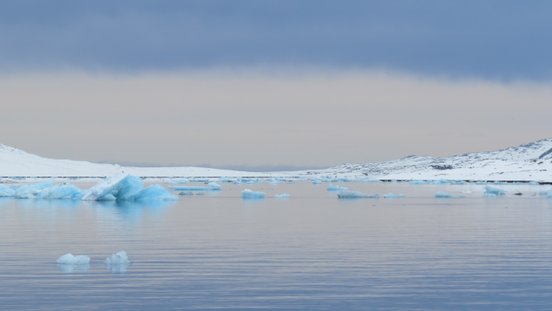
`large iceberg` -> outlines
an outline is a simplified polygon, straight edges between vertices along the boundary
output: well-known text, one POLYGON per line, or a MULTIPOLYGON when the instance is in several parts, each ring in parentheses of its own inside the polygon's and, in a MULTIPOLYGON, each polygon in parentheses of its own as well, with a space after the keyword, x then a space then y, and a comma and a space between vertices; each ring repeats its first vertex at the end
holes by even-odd
POLYGON ((140 202, 151 201, 174 200, 177 198, 160 185, 155 185, 145 188, 142 179, 138 177, 130 175, 122 175, 120 176, 110 178, 104 182, 100 183, 86 191, 82 198, 83 200, 96 201, 135 201, 140 202))

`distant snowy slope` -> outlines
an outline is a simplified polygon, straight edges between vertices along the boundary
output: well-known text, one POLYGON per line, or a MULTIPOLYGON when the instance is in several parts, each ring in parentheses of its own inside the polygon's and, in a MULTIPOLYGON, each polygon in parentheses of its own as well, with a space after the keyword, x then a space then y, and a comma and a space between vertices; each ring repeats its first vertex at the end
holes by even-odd
POLYGON ((411 180, 437 180, 441 179, 462 180, 500 180, 523 181, 541 181, 552 182, 552 138, 541 140, 528 144, 495 151, 464 154, 449 157, 410 156, 402 159, 378 163, 360 164, 347 164, 332 168, 321 170, 267 173, 257 173, 196 167, 124 167, 117 165, 92 163, 83 161, 61 160, 43 158, 5 145, 0 145, 0 176, 8 177, 13 176, 29 176, 36 177, 59 176, 71 177, 82 176, 104 177, 124 173, 145 177, 271 177, 327 178, 411 180))
POLYGON ((552 181, 552 139, 545 139, 515 147, 508 148, 496 151, 464 154, 449 157, 410 156, 402 159, 378 163, 360 164, 348 164, 316 172, 308 172, 314 174, 348 176, 353 179, 362 176, 375 179, 411 180, 428 179, 426 180, 444 179, 467 180, 501 180, 524 181, 552 181))
POLYGON ((36 155, 30 154, 18 149, 4 145, 0 145, 0 176, 34 176, 38 177, 53 176, 103 176, 116 174, 121 172, 121 168, 117 165, 105 164, 97 164, 84 161, 61 160, 57 160, 40 157, 36 155))
POLYGON ((50 159, 31 154, 15 148, 4 145, 0 145, 0 176, 5 177, 23 176, 40 177, 60 176, 65 177, 103 177, 126 173, 144 177, 171 176, 249 176, 253 175, 258 176, 263 174, 206 168, 190 167, 124 167, 112 164, 101 164, 81 161, 50 159))

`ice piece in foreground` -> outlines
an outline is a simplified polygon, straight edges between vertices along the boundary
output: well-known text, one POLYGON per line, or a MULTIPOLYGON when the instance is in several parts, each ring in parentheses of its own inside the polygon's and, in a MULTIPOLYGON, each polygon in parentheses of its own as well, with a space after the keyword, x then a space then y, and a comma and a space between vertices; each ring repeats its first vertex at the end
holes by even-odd
POLYGON ((105 262, 109 265, 126 265, 130 264, 130 260, 128 258, 127 253, 123 250, 119 251, 106 258, 105 262))
POLYGON ((74 256, 74 255, 70 253, 66 253, 68 254, 63 255, 58 258, 56 262, 59 264, 68 265, 86 265, 90 263, 90 258, 89 256, 81 255, 74 256))
POLYGON ((497 188, 489 186, 485 186, 485 196, 490 197, 494 197, 503 196, 507 193, 504 190, 497 188))
POLYGON ((245 199, 264 199, 265 197, 265 193, 263 192, 255 191, 248 189, 244 189, 242 192, 242 198, 245 199))
POLYGON ((338 199, 352 199, 371 198, 375 199, 379 198, 379 194, 365 194, 361 192, 357 191, 342 191, 337 194, 338 199))

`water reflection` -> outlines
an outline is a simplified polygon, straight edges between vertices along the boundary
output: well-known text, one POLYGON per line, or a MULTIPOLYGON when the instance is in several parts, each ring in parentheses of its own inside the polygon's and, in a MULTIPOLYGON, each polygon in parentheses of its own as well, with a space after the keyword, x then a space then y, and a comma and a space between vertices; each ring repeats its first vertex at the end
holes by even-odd
POLYGON ((92 202, 88 203, 90 207, 94 209, 97 215, 105 219, 112 219, 116 218, 118 220, 131 223, 141 223, 145 217, 152 218, 160 218, 168 207, 176 203, 173 201, 160 201, 146 202, 124 201, 100 201, 98 202, 92 202))
POLYGON ((57 264, 59 271, 67 274, 80 273, 85 273, 89 272, 90 268, 90 264, 57 264))

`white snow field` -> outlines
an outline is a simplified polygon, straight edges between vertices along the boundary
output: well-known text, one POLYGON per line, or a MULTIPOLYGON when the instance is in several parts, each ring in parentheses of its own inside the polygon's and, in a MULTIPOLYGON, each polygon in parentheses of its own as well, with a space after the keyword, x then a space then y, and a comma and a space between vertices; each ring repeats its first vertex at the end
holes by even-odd
MULTIPOLYGON (((503 181, 552 182, 552 137, 523 145, 490 152, 470 153, 448 157, 410 156, 400 159, 386 162, 362 164, 346 164, 328 169, 280 172, 248 172, 195 167, 126 167, 109 164, 100 164, 83 161, 61 160, 44 158, 4 145, 0 145, 0 177, 6 179, 17 177, 36 178, 52 177, 83 178, 103 178, 116 175, 127 174, 147 178, 190 179, 209 178, 224 182, 251 183, 267 181, 274 182, 297 180, 309 180, 315 184, 325 181, 366 181, 389 180, 407 180, 413 182, 503 181)), ((61 197, 65 191, 71 193, 70 189, 56 189, 61 197)), ((0 188, 0 193, 13 191, 6 188, 0 188)))

